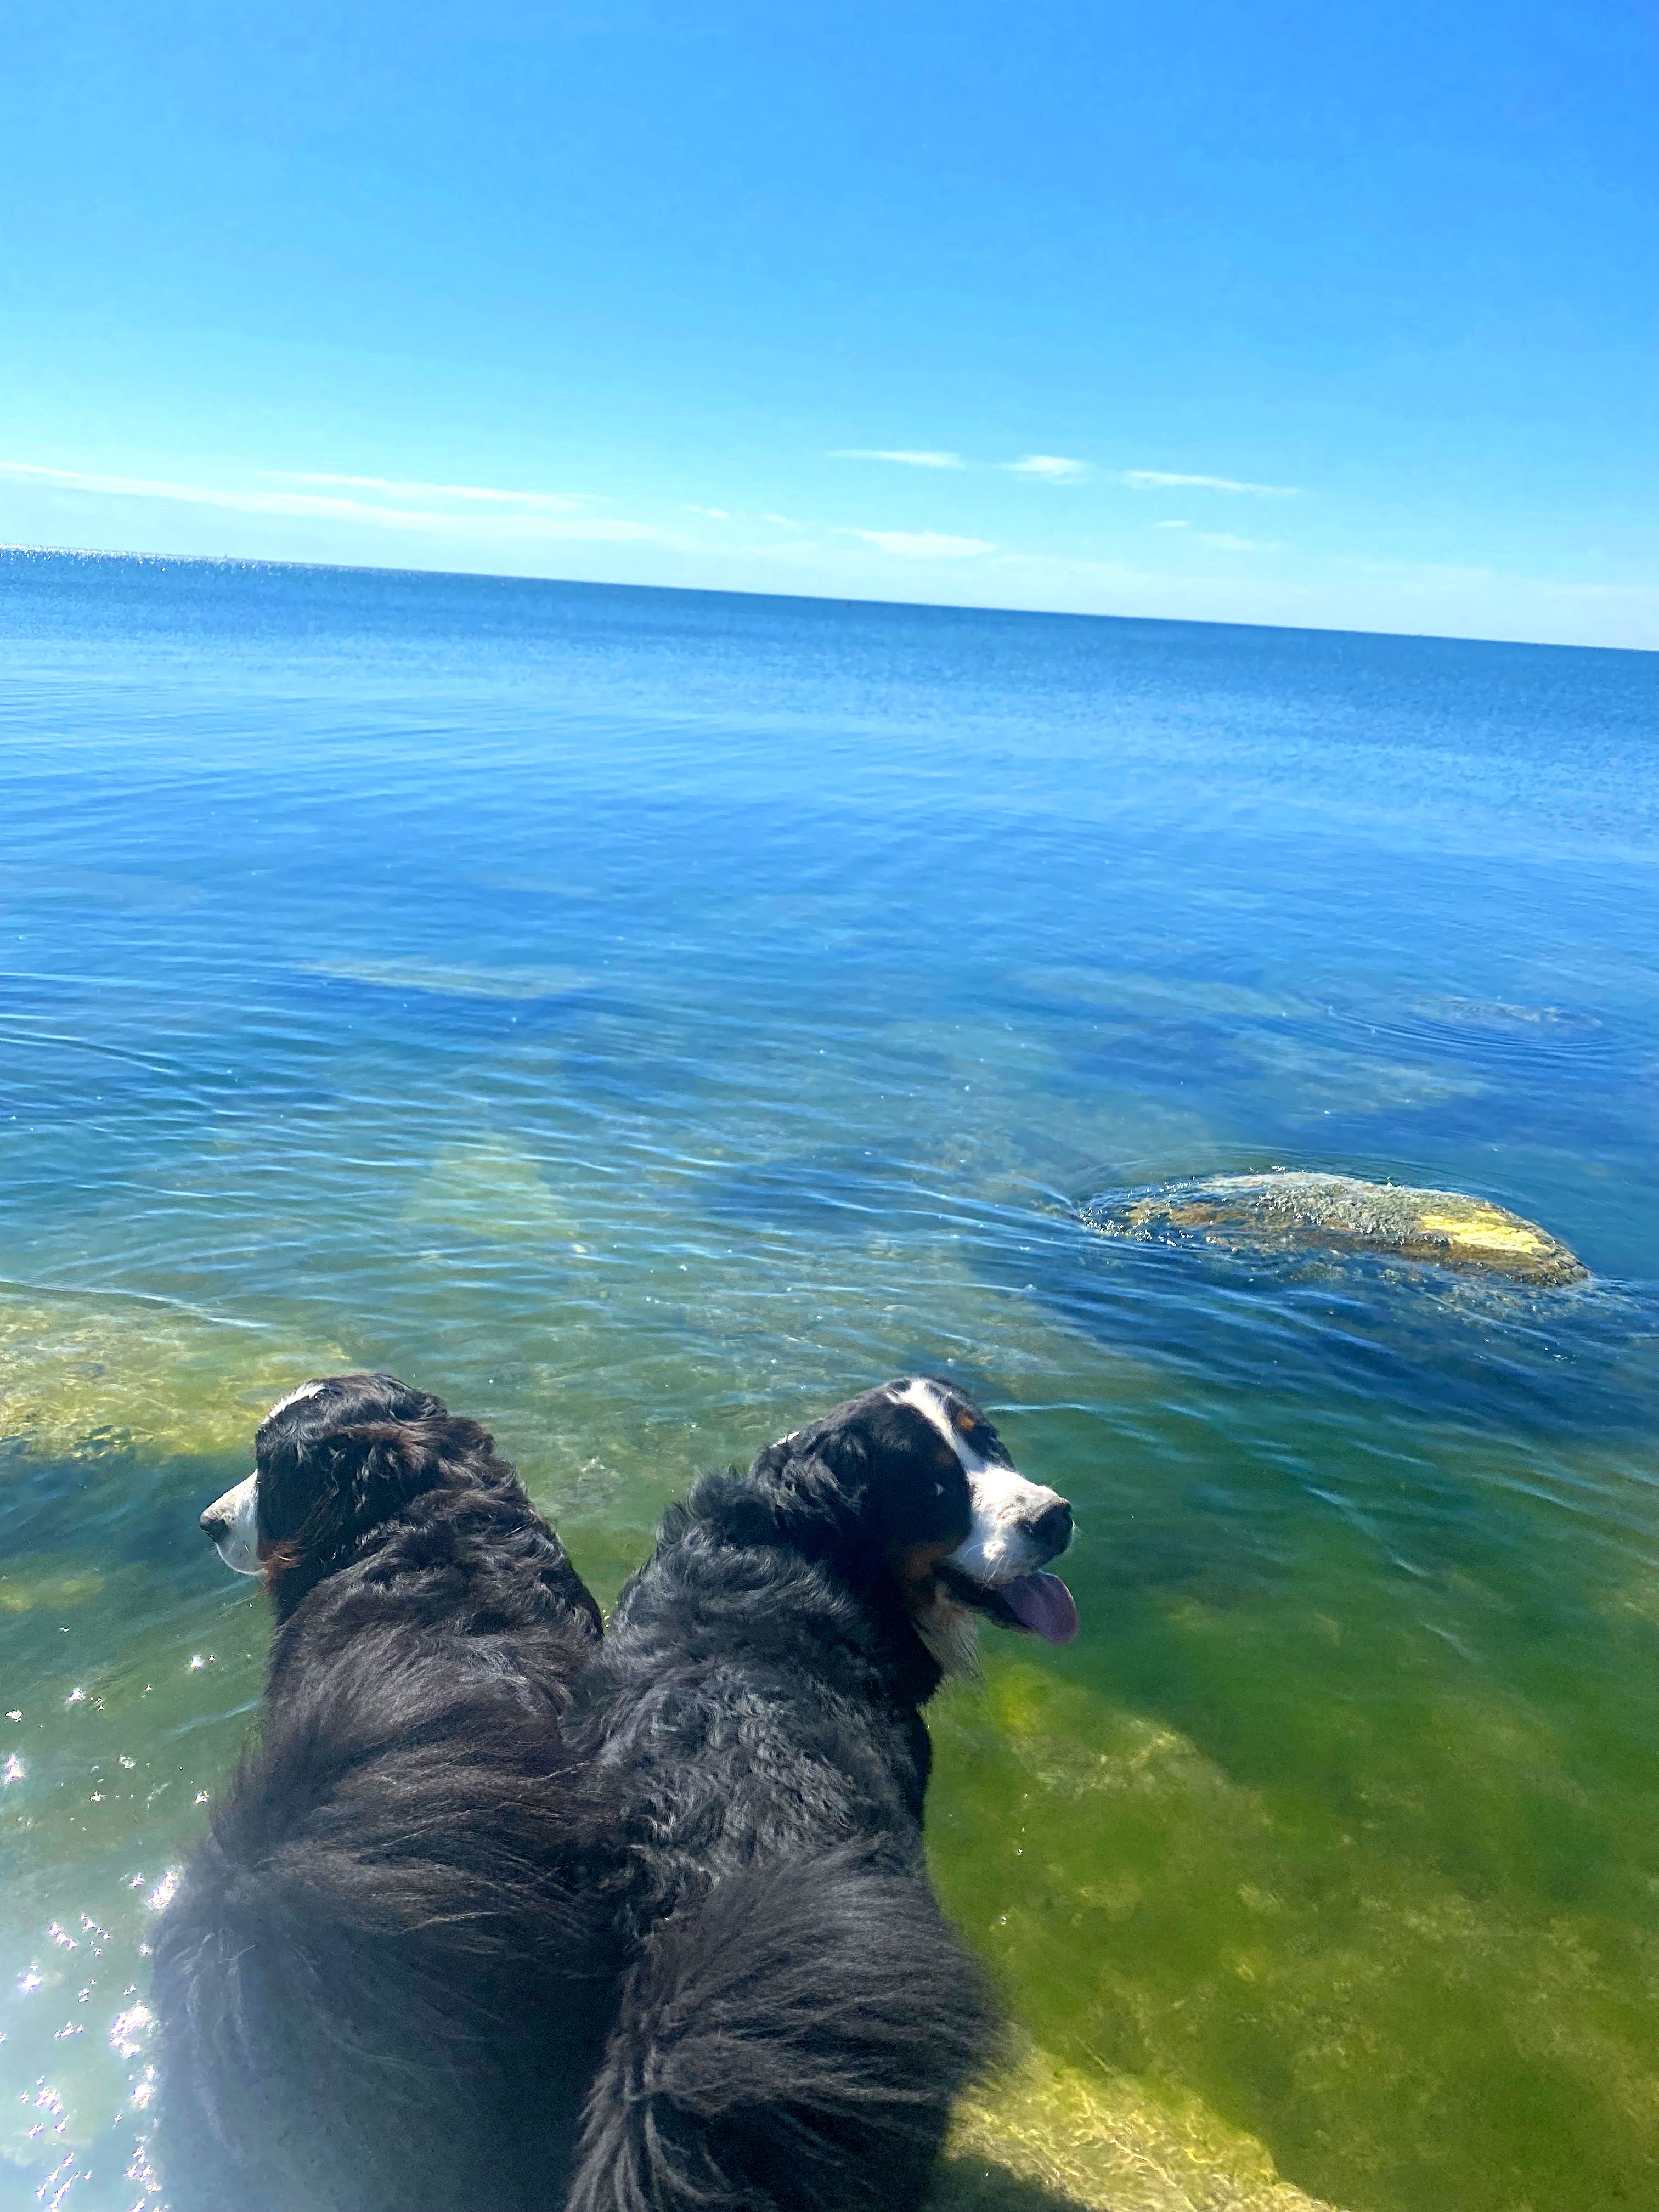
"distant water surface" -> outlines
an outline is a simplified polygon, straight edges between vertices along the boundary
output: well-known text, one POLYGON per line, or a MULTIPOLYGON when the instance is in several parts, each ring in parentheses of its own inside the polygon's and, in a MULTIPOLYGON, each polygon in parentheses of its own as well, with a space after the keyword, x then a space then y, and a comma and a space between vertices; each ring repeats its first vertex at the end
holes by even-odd
POLYGON ((981 1395, 1023 1466, 1073 1499, 1081 1638, 1066 1651, 988 1638, 985 1686, 940 1702, 930 1828, 941 1892, 1054 2062, 1255 2138, 1287 2182, 1349 2212, 1601 2212, 1659 2203, 1659 656, 344 571, 19 555, 0 557, 0 2201, 120 2212, 145 2198, 146 1934, 256 1710, 267 1622, 198 1535, 200 1506, 244 1471, 259 1413, 299 1379, 344 1364, 391 1367, 490 1422, 607 1599, 693 1471, 750 1454, 813 1408, 900 1370, 948 1371, 981 1395), (1364 1262, 1254 1264, 1103 1239, 1076 1211, 1100 1190, 1282 1164, 1474 1191, 1544 1222, 1592 1269, 1586 1288, 1544 1293, 1364 1262))

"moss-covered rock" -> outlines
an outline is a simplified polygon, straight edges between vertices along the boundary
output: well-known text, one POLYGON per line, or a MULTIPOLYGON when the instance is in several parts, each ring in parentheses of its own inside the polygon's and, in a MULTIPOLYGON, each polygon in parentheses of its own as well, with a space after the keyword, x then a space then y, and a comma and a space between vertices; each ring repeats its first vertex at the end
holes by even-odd
POLYGON ((225 1321, 157 1300, 118 1296, 57 1295, 0 1285, 0 1443, 45 1459, 99 1457, 114 1450, 138 1449, 154 1459, 250 1449, 256 1425, 274 1401, 308 1376, 353 1364, 336 1344, 299 1341, 283 1330, 225 1321))
POLYGON ((1580 1281, 1587 1272, 1570 1249, 1546 1229, 1488 1201, 1456 1193, 1299 1171, 1274 1170, 1260 1174, 1209 1177, 1099 1198, 1085 1207, 1085 1218, 1106 1234, 1148 1241, 1194 1243, 1243 1254, 1294 1250, 1376 1254, 1545 1287, 1580 1281))
POLYGON ((1257 2140, 1226 2124, 1197 2098, 1176 2090, 1156 2091, 1130 2076, 1087 2074, 1031 2048, 1014 2069, 961 2106, 934 2196, 933 2212, 1066 2212, 1066 2207, 1103 2212, 1330 2212, 1278 2175, 1269 2154, 1257 2140))

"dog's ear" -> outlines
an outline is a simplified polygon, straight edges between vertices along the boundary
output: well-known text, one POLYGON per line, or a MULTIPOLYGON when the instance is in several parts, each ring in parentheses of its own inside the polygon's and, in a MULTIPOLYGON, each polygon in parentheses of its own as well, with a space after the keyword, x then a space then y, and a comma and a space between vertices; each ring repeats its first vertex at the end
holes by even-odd
POLYGON ((727 1540, 742 1545, 776 1545, 834 1565, 850 1579, 858 1579, 857 1556, 863 1547, 872 1456, 869 1440, 854 1425, 838 1422, 809 1426, 781 1439, 759 1453, 744 1475, 704 1476, 692 1494, 692 1512, 719 1527, 727 1540))
POLYGON ((392 1517, 413 1498, 437 1486, 443 1477, 441 1441, 428 1422, 377 1421, 346 1425, 317 1439, 304 1454, 305 1476, 313 1492, 301 1523, 288 1537, 313 1558, 327 1555, 392 1517))
POLYGON ((444 1424, 416 1420, 366 1423, 342 1431, 330 1443, 338 1447, 337 1480, 347 1522, 353 1535, 363 1534, 394 1516, 414 1498, 441 1485, 444 1474, 444 1424))
POLYGON ((813 1456, 830 1469, 851 1501, 860 1498, 867 1486, 873 1460, 872 1439, 860 1421, 840 1421, 813 1439, 813 1456))
POLYGON ((301 1453, 279 1449, 267 1476, 262 1470, 258 1492, 262 1547, 268 1583, 282 1620, 314 1584, 351 1557, 360 1540, 404 1510, 414 1498, 439 1486, 445 1479, 445 1443, 459 1424, 440 1417, 355 1423, 318 1438, 301 1453), (297 1485, 310 1495, 291 1522, 281 1506, 297 1485))
POLYGON ((871 1440, 859 1423, 839 1420, 798 1431, 767 1449, 756 1459, 751 1472, 786 1512, 840 1520, 862 1510, 872 1462, 871 1440))
POLYGON ((784 1544, 830 1565, 855 1589, 871 1587, 881 1570, 882 1542, 872 1507, 872 1443, 860 1423, 841 1419, 799 1431, 760 1454, 744 1487, 769 1526, 769 1534, 758 1540, 784 1544))

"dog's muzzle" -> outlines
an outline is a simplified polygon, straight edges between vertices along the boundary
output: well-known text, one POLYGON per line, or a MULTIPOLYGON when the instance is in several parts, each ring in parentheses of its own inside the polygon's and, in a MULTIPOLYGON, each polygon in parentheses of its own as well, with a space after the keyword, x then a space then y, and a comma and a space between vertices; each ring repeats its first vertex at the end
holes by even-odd
POLYGON ((198 1524, 225 1564, 237 1573, 252 1576, 260 1571, 258 1546, 256 1473, 216 1499, 201 1515, 198 1524))
POLYGON ((975 1503, 975 1527, 967 1542, 939 1568, 939 1579, 958 1601, 1009 1626, 1014 1626, 1057 1644, 1069 1642, 1078 1634, 1079 1623, 1075 1602, 1065 1582, 1045 1568, 1070 1546, 1074 1530, 1069 1502, 1009 1469, 985 1468, 969 1480, 975 1503))

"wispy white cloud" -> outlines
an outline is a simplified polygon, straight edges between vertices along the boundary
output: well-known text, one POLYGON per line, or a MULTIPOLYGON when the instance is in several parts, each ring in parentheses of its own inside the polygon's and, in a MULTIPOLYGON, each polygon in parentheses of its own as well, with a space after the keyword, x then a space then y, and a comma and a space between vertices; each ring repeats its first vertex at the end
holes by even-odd
MULTIPOLYGON (((487 518, 434 509, 415 509, 330 495, 259 489, 249 490, 61 469, 0 459, 0 477, 74 492, 162 501, 246 514, 368 524, 402 531, 508 532, 515 538, 599 542, 673 542, 670 534, 653 526, 621 519, 589 515, 567 516, 535 508, 494 512, 487 518)), ((380 480, 342 480, 364 487, 380 480)), ((310 477, 301 481, 334 481, 337 479, 310 477)))
POLYGON ((830 453, 829 458, 879 461, 913 467, 938 470, 960 470, 968 465, 962 455, 951 452, 929 450, 838 449, 830 453))
POLYGON ((1210 476, 1154 471, 1138 470, 1121 472, 1118 480, 1133 489, 1191 488, 1237 495, 1275 497, 1299 496, 1299 488, 1245 482, 1210 476))
POLYGON ((908 559, 924 560, 970 558, 995 551, 995 543, 971 537, 956 536, 931 532, 912 532, 859 529, 843 532, 873 545, 884 553, 908 559))
POLYGON ((1034 454, 1001 465, 1007 471, 1028 476, 1054 484, 1067 484, 1081 482, 1091 473, 1090 465, 1079 459, 1054 455, 1034 454))
POLYGON ((726 520, 730 519, 729 510, 692 503, 684 503, 683 511, 716 520, 726 520))
POLYGON ((1229 532, 1195 531, 1188 519, 1167 519, 1156 521, 1152 526, 1160 530, 1191 532, 1190 542, 1222 551, 1239 553, 1279 550, 1278 542, 1257 540, 1229 532))
POLYGON ((270 490, 244 490, 156 479, 132 478, 103 472, 75 471, 8 460, 0 461, 0 476, 70 491, 155 500, 252 514, 374 520, 407 526, 422 526, 453 521, 453 517, 392 508, 383 505, 337 497, 270 490))
POLYGON ((764 513, 760 516, 762 520, 777 526, 794 530, 803 529, 805 526, 794 519, 774 513, 764 513))
POLYGON ((591 502, 586 495, 380 478, 374 477, 312 471, 261 471, 257 473, 273 481, 374 490, 403 498, 422 497, 500 504, 554 512, 572 512, 591 502))

